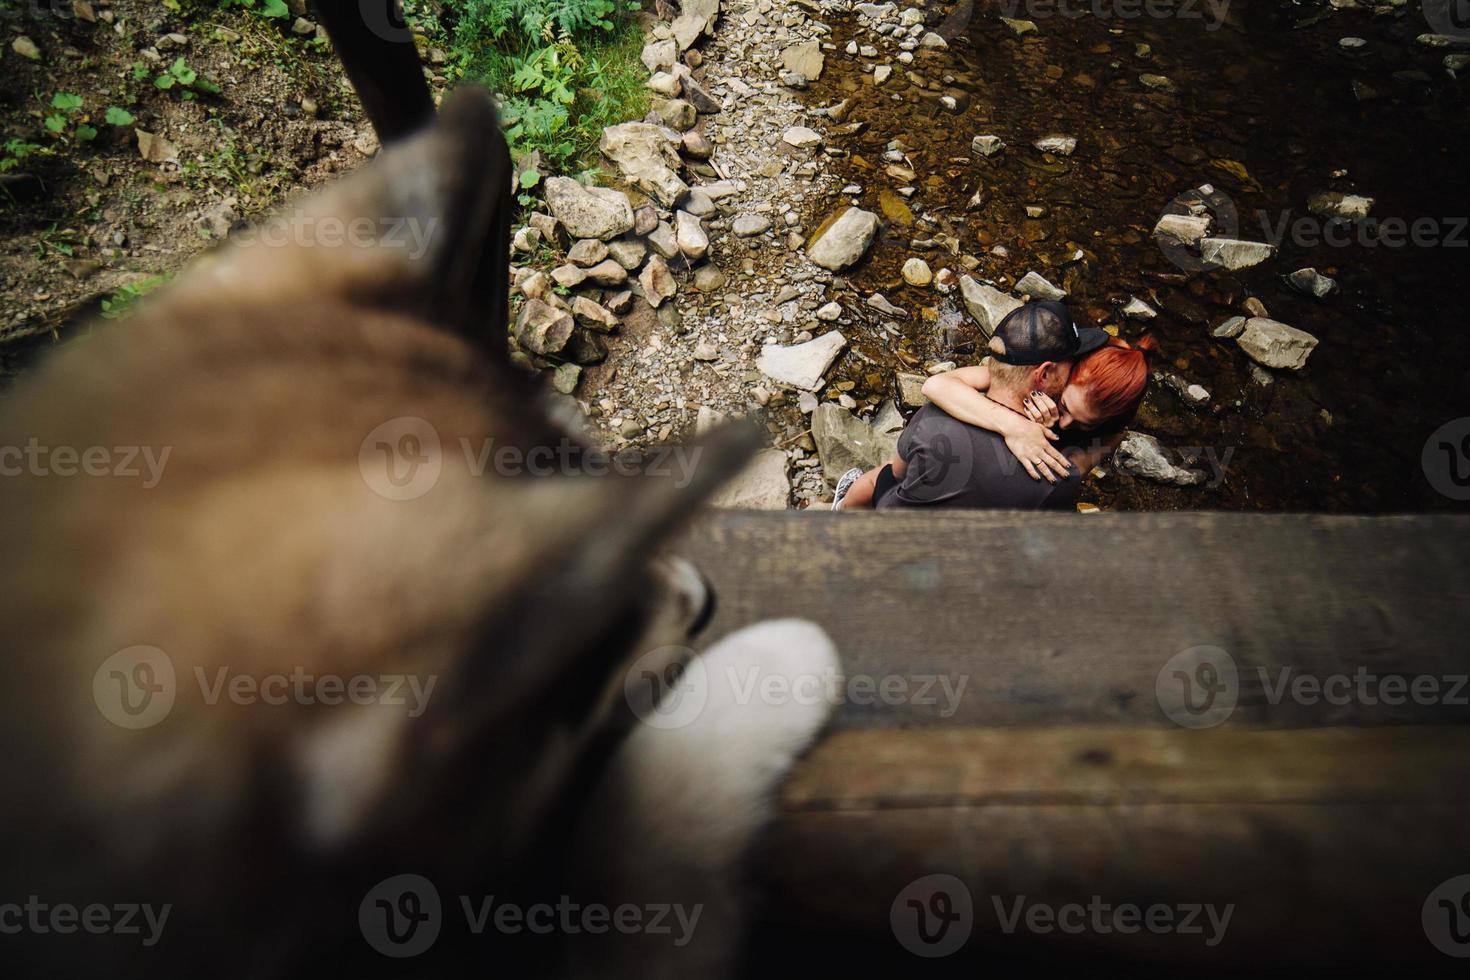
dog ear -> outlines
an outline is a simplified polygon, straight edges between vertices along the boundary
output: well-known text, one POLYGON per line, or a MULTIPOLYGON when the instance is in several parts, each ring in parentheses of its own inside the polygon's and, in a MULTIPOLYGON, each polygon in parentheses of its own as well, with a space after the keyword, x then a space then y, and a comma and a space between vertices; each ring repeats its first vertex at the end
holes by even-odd
POLYGON ((423 73, 423 66, 397 0, 316 0, 314 7, 382 143, 386 145, 414 132, 434 115, 434 103, 423 73))
POLYGON ((650 558, 686 525, 713 493, 739 472, 762 440, 754 424, 732 422, 682 446, 655 448, 633 472, 626 458, 586 457, 576 465, 588 474, 536 480, 541 486, 523 488, 526 497, 518 509, 540 512, 522 515, 537 536, 535 549, 517 549, 523 557, 512 577, 518 582, 514 597, 502 597, 483 631, 489 639, 487 655, 466 658, 461 674, 444 690, 473 703, 452 709, 455 715, 490 719, 506 706, 505 691, 533 692, 553 677, 571 672, 600 684, 620 662, 626 650, 613 648, 594 652, 590 660, 574 661, 604 636, 620 614, 636 603, 650 558))
POLYGON ((490 97, 481 89, 467 86, 449 97, 432 125, 410 139, 386 148, 378 159, 326 189, 238 233, 158 297, 157 305, 173 302, 205 310, 226 302, 241 307, 289 302, 297 298, 334 298, 355 306, 392 311, 433 322, 462 335, 499 359, 505 358, 509 292, 509 239, 512 210, 510 157, 490 97))

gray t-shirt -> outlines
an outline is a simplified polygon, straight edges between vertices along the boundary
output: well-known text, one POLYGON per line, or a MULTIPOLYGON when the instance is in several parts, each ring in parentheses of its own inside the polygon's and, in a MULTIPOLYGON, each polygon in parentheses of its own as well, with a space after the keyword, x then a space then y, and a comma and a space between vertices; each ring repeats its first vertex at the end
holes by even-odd
POLYGON ((996 433, 962 422, 930 403, 914 414, 898 440, 897 451, 908 465, 904 477, 895 483, 880 478, 875 506, 880 509, 895 507, 935 507, 1001 509, 1073 509, 1080 489, 1081 475, 1074 466, 1068 477, 1055 483, 1032 479, 996 433))

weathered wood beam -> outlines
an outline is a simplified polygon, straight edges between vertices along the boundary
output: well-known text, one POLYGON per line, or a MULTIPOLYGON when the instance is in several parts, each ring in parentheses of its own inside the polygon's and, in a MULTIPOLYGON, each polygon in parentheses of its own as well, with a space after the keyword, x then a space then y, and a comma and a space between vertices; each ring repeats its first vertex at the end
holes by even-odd
POLYGON ((720 599, 710 638, 764 617, 803 616, 820 623, 837 641, 849 677, 899 678, 914 695, 925 677, 966 684, 953 715, 936 683, 928 692, 934 703, 867 697, 844 702, 837 727, 1102 723, 1172 726, 1155 697, 1160 674, 1174 655, 1200 645, 1225 649, 1239 669, 1239 701, 1225 725, 1335 725, 1462 721, 1467 710, 1440 697, 1431 703, 1368 704, 1352 696, 1345 705, 1274 695, 1277 685, 1305 674, 1451 678, 1467 673, 1464 608, 1470 592, 1470 519, 1448 516, 1367 518, 1293 515, 1178 514, 1053 515, 992 512, 950 513, 792 514, 725 511, 705 517, 678 547, 710 577, 720 599))

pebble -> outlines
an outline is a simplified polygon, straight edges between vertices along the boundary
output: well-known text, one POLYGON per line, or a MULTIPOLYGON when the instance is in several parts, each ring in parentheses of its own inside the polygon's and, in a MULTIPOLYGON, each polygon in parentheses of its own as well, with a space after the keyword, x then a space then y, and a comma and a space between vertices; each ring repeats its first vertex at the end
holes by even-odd
POLYGON ((901 272, 903 278, 908 284, 919 287, 924 287, 930 285, 934 278, 929 266, 923 259, 915 257, 909 259, 903 264, 901 272))
POLYGON ((732 223, 732 229, 737 236, 744 237, 751 237, 762 234, 769 230, 773 223, 769 216, 762 214, 752 214, 748 213, 737 216, 732 223))

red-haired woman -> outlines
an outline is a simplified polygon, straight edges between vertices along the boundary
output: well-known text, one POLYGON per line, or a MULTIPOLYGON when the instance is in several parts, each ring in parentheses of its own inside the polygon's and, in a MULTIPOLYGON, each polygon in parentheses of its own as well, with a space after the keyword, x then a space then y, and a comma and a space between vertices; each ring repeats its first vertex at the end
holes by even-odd
MULTIPOLYGON (((996 432, 1032 478, 1056 483, 1073 466, 1084 473, 1111 455, 1134 416, 1146 390, 1150 362, 1158 347, 1150 336, 1132 344, 1117 338, 1077 362, 1058 401, 1036 391, 1025 400, 1026 418, 986 397, 990 382, 989 370, 983 365, 960 368, 928 378, 922 389, 924 396, 957 420, 996 432)), ((871 506, 876 469, 840 487, 835 509, 853 509, 871 506)))

